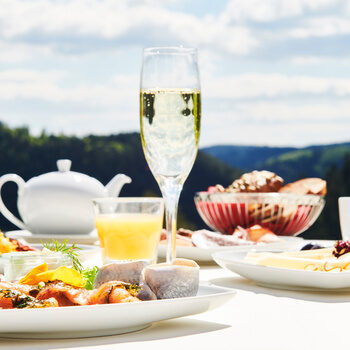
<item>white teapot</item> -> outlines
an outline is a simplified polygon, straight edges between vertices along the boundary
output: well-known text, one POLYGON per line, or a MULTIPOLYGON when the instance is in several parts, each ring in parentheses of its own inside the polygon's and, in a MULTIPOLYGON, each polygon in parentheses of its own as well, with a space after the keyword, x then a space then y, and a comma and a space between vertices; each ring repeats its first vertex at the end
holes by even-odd
POLYGON ((113 197, 118 196, 120 191, 124 184, 131 182, 131 178, 123 174, 117 174, 105 187, 96 179, 81 173, 70 171, 71 164, 71 160, 67 159, 62 159, 57 161, 58 171, 48 173, 32 178, 26 182, 19 176, 15 174, 8 174, 0 177, 0 212, 11 222, 21 229, 26 229, 33 233, 42 234, 63 234, 67 235, 74 234, 87 234, 94 229, 94 214, 91 199, 105 197, 113 197), (10 181, 15 182, 18 186, 18 197, 17 204, 19 212, 23 222, 12 214, 7 208, 3 202, 1 195, 1 189, 4 183, 10 181))

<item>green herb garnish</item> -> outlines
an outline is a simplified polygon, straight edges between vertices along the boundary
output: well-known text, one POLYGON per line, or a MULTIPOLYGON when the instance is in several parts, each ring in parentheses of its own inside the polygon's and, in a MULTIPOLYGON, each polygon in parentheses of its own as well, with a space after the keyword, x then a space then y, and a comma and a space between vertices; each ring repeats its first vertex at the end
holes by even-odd
POLYGON ((87 268, 81 271, 82 276, 83 276, 86 281, 84 288, 88 290, 92 290, 94 286, 94 282, 97 272, 98 274, 99 268, 96 266, 95 266, 91 268, 87 268))
POLYGON ((137 285, 123 282, 121 283, 123 286, 131 295, 136 296, 137 294, 141 289, 141 287, 137 285))
POLYGON ((74 269, 81 273, 83 269, 83 267, 78 257, 77 250, 82 250, 74 244, 70 246, 67 246, 67 240, 65 240, 61 243, 60 243, 56 240, 51 240, 47 243, 42 243, 44 247, 45 248, 54 252, 59 252, 68 256, 71 260, 73 269, 74 269))

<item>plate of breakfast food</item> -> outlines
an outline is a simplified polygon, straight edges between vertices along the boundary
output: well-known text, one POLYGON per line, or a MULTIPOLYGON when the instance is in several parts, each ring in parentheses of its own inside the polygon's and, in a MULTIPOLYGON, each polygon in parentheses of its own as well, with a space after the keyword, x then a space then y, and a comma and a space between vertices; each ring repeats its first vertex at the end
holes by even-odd
POLYGON ((213 253, 213 258, 219 265, 229 270, 255 282, 260 285, 269 287, 282 289, 331 290, 341 290, 350 288, 350 241, 339 241, 330 246, 326 245, 323 247, 318 245, 308 244, 300 250, 280 252, 250 252, 246 253, 230 251, 213 253))
MULTIPOLYGON (((269 249, 274 251, 297 249, 303 245, 303 239, 299 237, 284 237, 275 235, 272 231, 259 225, 254 225, 246 228, 238 226, 231 235, 227 235, 217 232, 206 230, 193 231, 184 229, 178 229, 176 236, 176 252, 177 256, 182 258, 193 259, 200 262, 208 262, 213 260, 212 253, 223 251, 230 251, 245 252, 253 250, 258 251, 269 249)), ((163 230, 158 250, 158 255, 161 259, 166 257, 167 240, 165 231, 163 230)))
MULTIPOLYGON (((219 307, 235 295, 235 290, 199 284, 199 266, 195 261, 184 259, 175 259, 172 264, 151 264, 145 260, 117 262, 106 265, 85 267, 80 261, 75 247, 62 246, 58 241, 54 245, 59 248, 53 254, 60 254, 62 258, 51 260, 52 255, 26 270, 18 268, 21 262, 15 261, 8 262, 16 265, 11 274, 0 278, 0 321, 2 325, 0 332, 0 337, 37 338, 64 338, 87 337, 117 334, 139 330, 148 326, 153 322, 201 313, 219 307)), ((22 264, 26 265, 30 258, 22 259, 22 264)))

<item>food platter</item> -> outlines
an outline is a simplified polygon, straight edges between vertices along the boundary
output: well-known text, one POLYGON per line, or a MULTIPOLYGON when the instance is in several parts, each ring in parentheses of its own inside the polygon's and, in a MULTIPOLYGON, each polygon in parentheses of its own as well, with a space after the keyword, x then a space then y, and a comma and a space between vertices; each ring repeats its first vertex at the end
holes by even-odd
POLYGON ((227 251, 225 252, 218 252, 213 254, 214 260, 222 267, 253 281, 259 285, 279 289, 306 290, 342 290, 350 288, 350 271, 338 272, 306 271, 302 270, 274 267, 257 265, 243 261, 247 253, 241 252, 227 251))
MULTIPOLYGON (((282 237, 280 242, 269 243, 257 245, 235 246, 226 246, 211 248, 203 248, 183 246, 177 246, 176 251, 177 257, 196 260, 198 262, 209 262, 213 261, 213 253, 231 251, 238 252, 246 252, 254 250, 257 251, 269 250, 272 251, 289 250, 296 249, 300 248, 304 243, 303 238, 299 237, 282 237)), ((166 245, 159 245, 158 252, 158 257, 162 259, 166 258, 166 245)))
POLYGON ((227 302, 236 294, 235 290, 219 287, 201 285, 199 289, 197 296, 173 299, 168 299, 133 303, 78 306, 56 308, 0 310, 0 320, 1 326, 0 337, 23 338, 71 338, 101 336, 119 334, 140 330, 149 326, 154 322, 202 313, 216 308, 227 302))
MULTIPOLYGON (((205 312, 220 305, 231 298, 235 293, 234 291, 215 287, 201 286, 199 280, 199 266, 195 261, 186 259, 175 259, 171 263, 153 264, 146 260, 118 261, 103 266, 96 261, 86 266, 86 259, 97 252, 100 257, 100 248, 95 246, 71 246, 64 243, 53 242, 46 246, 44 251, 19 251, 4 253, 2 258, 5 262, 5 276, 0 282, 0 322, 7 325, 1 328, 0 337, 47 338, 58 338, 85 337, 119 334, 143 329, 153 322, 205 312)), ((34 244, 31 248, 42 248, 34 244)))

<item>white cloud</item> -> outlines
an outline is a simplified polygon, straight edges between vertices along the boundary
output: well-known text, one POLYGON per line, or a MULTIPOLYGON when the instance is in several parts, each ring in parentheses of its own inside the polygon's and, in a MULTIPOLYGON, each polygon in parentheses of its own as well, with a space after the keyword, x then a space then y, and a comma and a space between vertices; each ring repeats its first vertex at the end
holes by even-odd
POLYGON ((233 25, 227 25, 210 16, 199 18, 192 14, 168 10, 158 4, 149 7, 141 2, 102 0, 48 1, 44 0, 3 0, 0 10, 0 35, 9 40, 14 39, 31 43, 34 45, 39 41, 63 50, 66 45, 69 50, 79 49, 79 45, 84 45, 85 38, 90 40, 90 50, 95 50, 93 41, 99 41, 99 46, 111 47, 111 42, 115 41, 114 48, 118 40, 122 41, 124 45, 138 45, 143 42, 174 42, 188 45, 216 47, 221 50, 234 54, 246 54, 259 44, 247 27, 233 25), (75 42, 73 38, 79 38, 80 42, 75 42))
POLYGON ((310 95, 316 96, 325 94, 332 95, 339 97, 350 96, 350 79, 334 78, 326 78, 307 76, 298 76, 296 75, 290 76, 279 74, 267 74, 247 73, 249 74, 232 75, 221 77, 212 77, 204 81, 204 95, 211 98, 226 98, 243 99, 247 98, 251 99, 264 97, 273 98, 283 97, 297 95, 301 95, 305 96, 310 95))
POLYGON ((23 69, 13 69, 11 70, 4 70, 0 72, 0 84, 5 83, 19 83, 19 84, 27 82, 36 84, 39 83, 49 83, 53 84, 58 82, 59 80, 63 79, 66 73, 62 71, 42 71, 23 69))
POLYGON ((302 26, 296 27, 290 30, 288 34, 290 37, 297 38, 322 37, 350 34, 350 19, 333 16, 329 16, 325 17, 321 17, 309 19, 305 20, 302 26))
POLYGON ((305 146, 315 144, 323 144, 341 142, 348 142, 349 138, 348 131, 350 127, 350 122, 347 120, 337 123, 330 121, 318 122, 316 126, 314 121, 304 122, 291 122, 290 124, 270 123, 262 123, 257 125, 248 121, 238 123, 232 115, 231 122, 232 128, 222 128, 215 127, 216 123, 212 123, 211 128, 207 125, 203 127, 201 147, 214 144, 258 145, 281 146, 305 146))
MULTIPOLYGON (((101 50, 114 50, 121 47, 175 44, 181 44, 214 50, 234 56, 253 55, 256 51, 281 40, 309 38, 316 36, 327 36, 350 33, 349 21, 335 10, 337 5, 340 9, 346 3, 339 0, 232 0, 228 2, 227 7, 221 14, 197 17, 195 13, 171 10, 172 1, 151 0, 146 2, 121 0, 82 0, 60 1, 38 0, 2 0, 0 11, 0 38, 16 45, 27 45, 56 52, 75 55, 85 52, 95 52, 101 50), (250 21, 264 23, 272 21, 280 21, 278 27, 266 28, 255 27, 250 21), (281 19, 292 18, 291 22, 282 23, 281 19), (310 18, 312 12, 318 17, 310 18), (322 18, 324 12, 330 13, 322 18)), ((20 47, 16 48, 20 53, 20 47)))
POLYGON ((264 102, 240 103, 236 105, 235 110, 236 117, 243 121, 254 121, 260 123, 270 123, 285 124, 313 122, 316 125, 321 122, 337 122, 348 119, 350 120, 350 102, 346 101, 342 101, 337 103, 325 102, 318 100, 306 103, 302 103, 296 104, 294 100, 282 102, 278 101, 264 102))
POLYGON ((8 41, 0 40, 0 63, 17 63, 24 62, 36 56, 40 55, 41 57, 49 55, 51 51, 49 47, 45 46, 41 46, 39 45, 35 46, 25 43, 15 43, 8 41))
POLYGON ((290 60, 293 64, 300 65, 310 65, 319 64, 324 62, 328 62, 330 60, 327 58, 316 56, 292 56, 290 59, 290 60))
POLYGON ((201 145, 222 144, 267 145, 281 146, 286 145, 303 146, 313 144, 322 144, 349 141, 348 131, 350 127, 350 102, 344 101, 335 105, 332 101, 322 102, 315 101, 302 104, 295 101, 286 101, 282 102, 276 101, 244 103, 237 103, 233 101, 227 110, 221 112, 207 103, 204 109, 201 138, 202 137, 201 145))
POLYGON ((314 11, 325 8, 340 2, 337 0, 243 0, 230 0, 228 6, 224 16, 225 16, 227 20, 242 21, 250 20, 258 22, 266 22, 303 15, 306 11, 314 11))
MULTIPOLYGON (((8 70, 0 72, 0 100, 6 100, 19 98, 40 100, 48 102, 66 102, 91 105, 104 107, 132 103, 138 92, 139 82, 139 74, 116 74, 103 84, 91 84, 87 85, 79 84, 68 87, 64 84, 68 76, 67 72, 61 71, 42 71, 19 69, 15 70, 8 70)), ((350 96, 350 79, 340 78, 325 78, 306 76, 290 76, 279 74, 252 74, 231 75, 220 77, 204 75, 203 86, 204 98, 227 100, 253 100, 267 98, 276 101, 287 98, 298 98, 298 96, 318 98, 324 99, 324 96, 342 98, 350 96)))
POLYGON ((0 100, 7 100, 19 98, 24 99, 32 99, 50 102, 58 102, 62 103, 67 102, 87 104, 93 106, 97 105, 101 106, 118 105, 121 101, 128 102, 134 97, 133 94, 137 93, 139 76, 135 74, 131 75, 126 75, 120 74, 113 76, 109 82, 105 84, 100 84, 78 85, 71 87, 64 86, 64 78, 67 77, 67 73, 62 71, 51 71, 21 70, 9 70, 0 72, 0 100))

